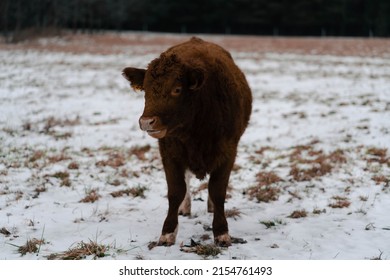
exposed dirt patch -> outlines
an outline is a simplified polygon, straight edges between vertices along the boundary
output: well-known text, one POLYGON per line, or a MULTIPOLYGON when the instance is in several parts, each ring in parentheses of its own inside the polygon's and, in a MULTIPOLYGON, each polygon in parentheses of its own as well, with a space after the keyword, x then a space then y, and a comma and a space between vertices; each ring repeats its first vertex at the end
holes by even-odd
MULTIPOLYGON (((374 56, 390 55, 390 41, 385 39, 373 38, 368 39, 364 38, 343 38, 325 37, 321 38, 305 37, 273 37, 259 36, 211 35, 199 34, 199 36, 207 40, 216 42, 231 51, 239 51, 263 53, 269 52, 307 54, 333 55, 374 56)), ((33 49, 60 52, 104 54, 126 53, 129 47, 141 46, 143 47, 138 49, 138 53, 161 52, 170 46, 187 40, 194 35, 188 34, 134 33, 129 32, 119 33, 110 32, 106 33, 89 35, 85 34, 73 34, 69 32, 62 32, 63 36, 35 39, 15 44, 10 44, 0 43, 0 49, 33 49)))

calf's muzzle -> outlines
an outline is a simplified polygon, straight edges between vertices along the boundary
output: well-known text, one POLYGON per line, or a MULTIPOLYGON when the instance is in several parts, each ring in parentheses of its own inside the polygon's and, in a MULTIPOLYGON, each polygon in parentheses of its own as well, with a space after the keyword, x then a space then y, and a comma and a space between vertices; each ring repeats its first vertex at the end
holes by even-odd
POLYGON ((139 123, 141 130, 145 131, 151 136, 155 138, 161 138, 165 137, 167 130, 167 129, 162 127, 161 122, 159 118, 155 116, 151 117, 146 117, 142 116, 139 120, 139 123))

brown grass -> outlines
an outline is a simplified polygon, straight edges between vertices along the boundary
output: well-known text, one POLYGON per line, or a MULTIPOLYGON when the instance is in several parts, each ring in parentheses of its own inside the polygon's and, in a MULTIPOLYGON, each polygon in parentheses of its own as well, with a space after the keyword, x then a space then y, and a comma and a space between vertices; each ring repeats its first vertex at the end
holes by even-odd
POLYGON ((290 156, 290 162, 292 162, 290 173, 289 173, 295 181, 309 181, 316 178, 324 176, 328 174, 339 164, 346 163, 346 158, 342 150, 337 150, 329 154, 325 154, 322 150, 314 150, 313 146, 308 145, 306 146, 296 146, 290 156), (304 168, 299 166, 303 164, 310 166, 304 168))
POLYGON ((110 152, 108 155, 108 159, 106 160, 98 161, 96 164, 97 167, 104 167, 109 166, 113 168, 117 168, 126 164, 125 156, 121 153, 117 152, 113 151, 115 152, 110 152))
POLYGON ((72 120, 70 119, 58 119, 54 117, 50 117, 44 121, 44 126, 42 132, 47 135, 54 137, 57 140, 62 139, 66 139, 72 137, 72 133, 70 132, 60 132, 56 131, 55 127, 61 127, 74 126, 80 124, 80 118, 78 117, 72 120))
POLYGON ((48 191, 46 190, 48 189, 44 186, 38 186, 34 189, 35 193, 34 196, 31 198, 39 198, 37 197, 41 194, 40 193, 48 191))
POLYGON ((68 156, 67 156, 63 153, 61 153, 61 154, 48 157, 48 160, 50 164, 57 163, 63 161, 72 159, 68 156))
POLYGON ((28 253, 37 253, 40 247, 40 245, 44 244, 44 240, 34 238, 30 240, 27 240, 26 244, 18 247, 18 252, 23 256, 27 254, 28 253))
POLYGON ((69 187, 71 186, 70 176, 69 172, 65 172, 67 171, 63 172, 57 172, 51 175, 48 175, 48 177, 51 177, 59 179, 61 182, 60 186, 64 186, 69 187))
POLYGON ((385 186, 389 186, 390 181, 390 177, 389 176, 381 175, 376 175, 372 177, 372 179, 377 185, 384 184, 385 186))
POLYGON ((250 199, 256 198, 258 202, 264 202, 277 201, 280 190, 278 187, 274 187, 273 185, 279 182, 284 181, 280 177, 273 172, 259 172, 256 176, 257 185, 248 189, 247 193, 250 199))
POLYGON ((214 244, 198 244, 194 246, 188 246, 190 247, 185 246, 181 246, 180 250, 187 253, 194 253, 203 257, 203 258, 214 257, 220 254, 221 252, 221 248, 214 244))
POLYGON ((241 211, 239 209, 235 208, 231 209, 229 209, 225 210, 225 214, 226 218, 234 218, 232 219, 236 220, 241 217, 241 211))
POLYGON ((349 207, 351 203, 348 199, 349 198, 338 196, 333 196, 332 199, 334 200, 336 200, 328 205, 328 206, 332 208, 347 208, 349 207))
POLYGON ((367 154, 377 157, 384 158, 382 157, 386 157, 387 153, 387 149, 385 148, 381 149, 383 148, 381 148, 372 147, 367 150, 367 154))
POLYGON ((45 156, 46 153, 44 151, 38 150, 39 151, 35 151, 31 157, 29 158, 29 162, 33 162, 37 161, 41 159, 45 156))
POLYGON ((129 188, 113 192, 110 193, 112 197, 116 198, 117 197, 121 197, 124 195, 130 196, 137 197, 145 198, 145 191, 148 189, 145 187, 137 186, 139 187, 129 188))
POLYGON ((292 218, 295 219, 307 217, 307 211, 305 210, 296 210, 292 212, 288 217, 288 218, 292 218))
POLYGON ((119 179, 116 179, 108 181, 108 185, 109 184, 113 186, 120 186, 121 185, 121 181, 119 179))
POLYGON ((280 177, 273 172, 260 172, 256 174, 257 181, 259 184, 259 186, 269 186, 276 183, 283 181, 280 177))
POLYGON ((72 248, 65 252, 57 254, 53 254, 48 257, 49 260, 78 260, 83 259, 87 256, 93 255, 95 259, 105 257, 108 246, 104 245, 100 245, 96 242, 91 241, 88 243, 81 241, 81 242, 77 244, 74 248, 72 248))
POLYGON ((101 196, 98 194, 97 190, 93 189, 88 191, 86 196, 78 202, 85 203, 93 203, 98 200, 101 196))
POLYGON ((146 145, 144 146, 134 147, 130 149, 129 153, 130 155, 134 155, 140 160, 145 161, 146 159, 145 154, 150 151, 151 147, 150 145, 146 145))
POLYGON ((279 198, 280 189, 275 187, 268 187, 270 186, 262 187, 256 186, 256 187, 249 188, 247 192, 250 198, 251 199, 256 198, 258 202, 265 202, 267 203, 271 201, 275 201, 279 198))
POLYGON ((76 170, 79 169, 79 164, 76 162, 71 162, 70 164, 69 162, 68 169, 72 170, 76 170))
POLYGON ((390 157, 387 157, 387 149, 385 148, 380 148, 372 147, 368 149, 366 153, 367 155, 367 159, 366 157, 367 162, 371 163, 374 162, 381 164, 388 164, 386 165, 390 166, 390 157))
POLYGON ((44 130, 45 133, 50 134, 51 131, 52 133, 52 129, 57 126, 62 127, 71 126, 75 126, 80 124, 80 117, 78 116, 74 119, 58 119, 54 117, 50 117, 45 121, 44 130))

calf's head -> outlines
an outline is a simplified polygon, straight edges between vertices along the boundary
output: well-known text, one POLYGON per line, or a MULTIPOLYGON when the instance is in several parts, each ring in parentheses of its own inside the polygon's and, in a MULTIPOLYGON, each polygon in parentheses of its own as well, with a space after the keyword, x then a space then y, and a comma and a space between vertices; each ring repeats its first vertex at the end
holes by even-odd
POLYGON ((192 99, 203 86, 206 79, 205 72, 202 66, 193 61, 190 65, 184 63, 174 54, 167 55, 163 53, 160 57, 154 60, 149 64, 147 69, 141 69, 128 67, 123 70, 123 75, 130 83, 134 90, 141 90, 145 92, 145 105, 143 113, 139 120, 140 128, 154 138, 162 138, 176 133, 186 125, 191 117, 191 109, 192 99))

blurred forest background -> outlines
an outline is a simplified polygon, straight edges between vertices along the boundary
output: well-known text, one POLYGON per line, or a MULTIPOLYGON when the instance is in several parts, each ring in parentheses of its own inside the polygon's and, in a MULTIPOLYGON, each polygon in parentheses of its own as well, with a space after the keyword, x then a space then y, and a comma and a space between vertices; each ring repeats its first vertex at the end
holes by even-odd
POLYGON ((283 36, 349 36, 372 37, 390 37, 390 0, 202 0, 196 1, 174 0, 0 0, 0 30, 7 41, 16 41, 30 34, 57 32, 64 29, 91 33, 106 30, 115 30, 119 31, 132 30, 165 32, 194 33, 245 34, 283 36))

